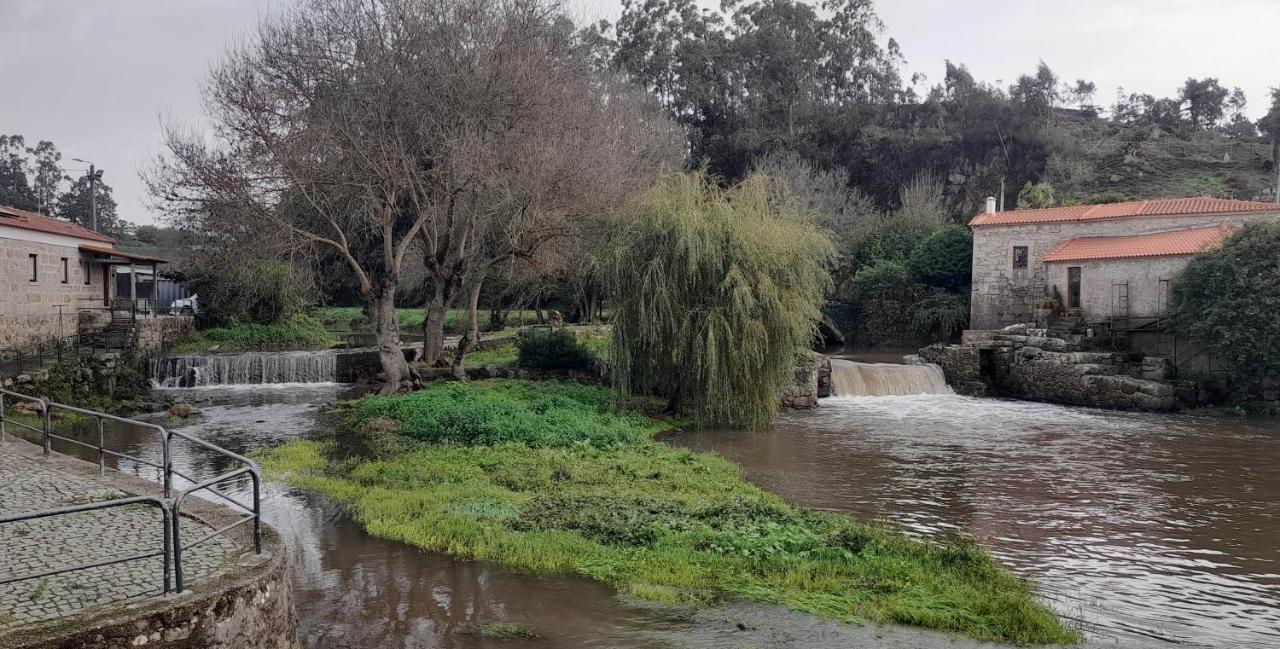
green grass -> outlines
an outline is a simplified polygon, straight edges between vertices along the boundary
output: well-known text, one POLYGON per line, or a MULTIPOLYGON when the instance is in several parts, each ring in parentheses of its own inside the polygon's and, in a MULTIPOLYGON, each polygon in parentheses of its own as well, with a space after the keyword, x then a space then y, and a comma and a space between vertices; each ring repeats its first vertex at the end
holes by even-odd
POLYGON ((260 459, 270 474, 344 502, 370 534, 463 558, 488 561, 536 574, 574 573, 612 585, 625 594, 663 602, 708 604, 729 596, 773 603, 837 620, 891 622, 966 633, 978 639, 1022 643, 1072 642, 1080 639, 1035 598, 1031 584, 1007 572, 971 541, 929 543, 840 515, 794 507, 745 481, 737 466, 717 456, 678 449, 653 441, 651 435, 669 424, 612 408, 608 390, 570 383, 497 381, 470 385, 448 383, 406 395, 364 398, 348 410, 348 424, 387 419, 400 421, 399 433, 385 433, 379 458, 331 461, 331 445, 301 440, 265 453, 260 459))
POLYGON ((173 351, 178 353, 213 351, 238 351, 262 349, 323 349, 340 342, 333 334, 327 331, 319 320, 309 316, 298 316, 285 323, 279 324, 234 323, 230 325, 202 330, 175 346, 173 351))
MULTIPOLYGON (((364 315, 362 307, 326 307, 318 308, 313 311, 313 316, 323 322, 338 325, 353 325, 359 327, 368 323, 368 318, 364 315)), ((421 329, 425 318, 425 310, 420 307, 415 308, 397 308, 396 312, 402 328, 421 329)), ((447 330, 454 331, 461 329, 466 319, 466 309, 450 309, 445 317, 445 326, 447 330)), ((532 310, 517 311, 511 311, 507 322, 509 326, 532 324, 537 318, 532 310)), ((488 325, 488 311, 483 309, 479 315, 481 328, 488 325)))

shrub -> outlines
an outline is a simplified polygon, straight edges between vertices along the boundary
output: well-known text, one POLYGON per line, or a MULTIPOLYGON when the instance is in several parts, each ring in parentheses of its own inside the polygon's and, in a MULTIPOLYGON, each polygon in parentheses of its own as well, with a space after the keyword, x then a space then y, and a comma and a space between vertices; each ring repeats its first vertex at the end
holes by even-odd
POLYGON ((374 420, 387 419, 400 421, 399 434, 421 441, 458 443, 463 445, 515 443, 538 447, 559 447, 583 444, 601 448, 637 443, 647 438, 647 422, 643 417, 603 412, 609 401, 608 390, 574 383, 510 381, 492 385, 455 383, 435 384, 417 392, 386 397, 372 396, 364 398, 351 413, 349 423, 362 431, 374 420))
POLYGON ((1232 368, 1234 375, 1241 377, 1263 376, 1280 368, 1280 302, 1280 223, 1248 223, 1219 249, 1199 255, 1175 278, 1171 290, 1171 305, 1175 330, 1205 349, 1211 350, 1232 368))
POLYGON ((966 227, 958 225, 948 225, 934 231, 913 249, 907 263, 907 267, 917 280, 933 287, 955 290, 970 284, 973 239, 970 230, 966 227))
POLYGON ((549 370, 576 370, 589 368, 592 358, 590 351, 579 341, 573 333, 563 330, 527 329, 520 332, 514 339, 518 354, 518 365, 522 367, 549 370))
POLYGON ((940 338, 949 339, 968 322, 969 304, 966 296, 942 291, 932 291, 914 305, 912 316, 912 329, 918 334, 940 338))

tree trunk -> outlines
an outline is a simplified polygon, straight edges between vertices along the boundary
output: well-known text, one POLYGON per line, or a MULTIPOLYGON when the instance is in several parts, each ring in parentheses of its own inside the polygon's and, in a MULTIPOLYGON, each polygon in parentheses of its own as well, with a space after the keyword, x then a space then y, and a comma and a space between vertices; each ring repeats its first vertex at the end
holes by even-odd
POLYGON ((421 387, 420 377, 405 359, 400 342, 399 322, 394 303, 395 292, 394 283, 384 282, 374 287, 370 292, 367 299, 371 322, 376 339, 376 344, 383 373, 385 378, 380 393, 386 395, 393 394, 401 389, 403 382, 408 381, 410 387, 421 387))
POLYGON ((453 306, 456 296, 457 281, 443 281, 437 280, 432 283, 432 292, 426 308, 426 314, 423 325, 424 333, 423 353, 420 359, 429 367, 435 367, 441 365, 443 360, 443 349, 445 337, 444 326, 448 310, 453 306))
POLYGON ((465 333, 459 341, 452 366, 452 373, 455 378, 462 380, 466 378, 465 371, 465 358, 467 353, 478 345, 479 340, 478 317, 478 302, 481 291, 482 280, 477 280, 468 287, 467 322, 467 328, 465 333))

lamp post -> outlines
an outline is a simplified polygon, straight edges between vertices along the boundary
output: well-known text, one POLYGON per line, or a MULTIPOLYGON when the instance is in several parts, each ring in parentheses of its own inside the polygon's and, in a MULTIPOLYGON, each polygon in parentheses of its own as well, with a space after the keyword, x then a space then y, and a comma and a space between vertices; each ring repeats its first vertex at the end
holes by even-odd
POLYGON ((98 232, 98 227, 96 205, 96 183, 100 181, 102 177, 103 171, 95 168, 95 165, 89 161, 77 158, 73 158, 74 161, 89 164, 88 176, 91 204, 91 228, 94 232, 98 232))

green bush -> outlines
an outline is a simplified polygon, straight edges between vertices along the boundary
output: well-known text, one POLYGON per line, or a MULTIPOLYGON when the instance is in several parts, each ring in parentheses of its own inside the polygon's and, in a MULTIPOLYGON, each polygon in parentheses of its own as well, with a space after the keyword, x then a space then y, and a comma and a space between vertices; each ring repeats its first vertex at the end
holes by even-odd
POLYGON ((609 390, 574 383, 506 381, 492 385, 452 383, 434 384, 418 392, 387 397, 371 396, 361 400, 350 416, 349 423, 356 427, 367 421, 380 418, 400 421, 399 433, 419 441, 448 442, 468 445, 483 444, 521 443, 536 447, 557 447, 585 444, 599 448, 638 443, 647 437, 647 420, 637 416, 604 412, 609 403, 609 390))
POLYGON ((1280 222, 1248 223, 1219 249, 1199 255, 1175 278, 1171 290, 1171 306, 1175 330, 1205 349, 1210 350, 1230 366, 1234 375, 1241 377, 1263 376, 1280 369, 1280 263, 1280 222))
POLYGON ((266 349, 311 349, 328 347, 337 341, 318 319, 306 315, 295 315, 282 324, 262 324, 233 321, 224 326, 210 328, 200 331, 194 336, 176 346, 174 352, 206 351, 215 347, 222 351, 266 349))
POLYGON ((907 268, 917 280, 929 286, 951 290, 957 290, 970 284, 973 239, 970 230, 966 227, 958 225, 948 225, 934 231, 913 249, 907 263, 907 268))
POLYGON ((518 354, 518 365, 527 368, 550 370, 579 370, 588 368, 592 360, 592 354, 576 337, 573 333, 563 330, 527 329, 520 332, 514 339, 518 354))
POLYGON ((912 328, 917 334, 938 338, 949 339, 968 322, 969 304, 966 296, 942 291, 932 291, 914 305, 912 315, 912 328))
POLYGON ((202 259, 190 261, 182 270, 187 285, 193 293, 198 294, 200 307, 199 320, 202 325, 227 325, 238 323, 279 324, 305 312, 314 292, 310 276, 290 263, 266 260, 250 260, 239 262, 223 259, 202 259))

